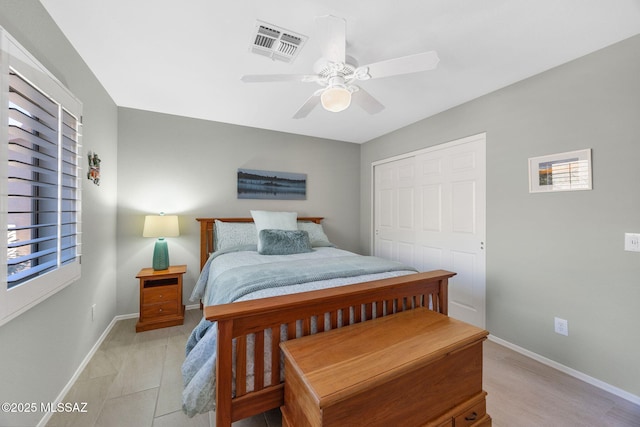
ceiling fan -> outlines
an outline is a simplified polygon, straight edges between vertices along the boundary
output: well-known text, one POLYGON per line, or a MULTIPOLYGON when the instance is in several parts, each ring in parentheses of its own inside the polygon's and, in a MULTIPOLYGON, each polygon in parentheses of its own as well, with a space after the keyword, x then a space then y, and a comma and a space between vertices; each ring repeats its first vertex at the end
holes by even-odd
POLYGON ((338 112, 342 111, 349 107, 352 101, 371 115, 382 111, 385 107, 371 95, 353 83, 360 81, 431 70, 437 66, 439 59, 435 50, 378 62, 359 67, 354 59, 346 55, 346 20, 329 15, 317 18, 322 49, 322 57, 314 65, 314 74, 302 74, 246 75, 242 76, 241 81, 249 83, 278 82, 315 82, 322 87, 313 93, 294 115, 295 119, 304 118, 320 103, 327 111, 338 112))

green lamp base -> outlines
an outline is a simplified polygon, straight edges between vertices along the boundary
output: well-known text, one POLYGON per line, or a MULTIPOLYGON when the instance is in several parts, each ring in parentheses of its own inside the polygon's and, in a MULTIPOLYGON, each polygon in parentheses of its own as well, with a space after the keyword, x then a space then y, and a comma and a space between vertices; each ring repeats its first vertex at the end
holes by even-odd
POLYGON ((153 260, 152 264, 154 270, 165 270, 169 268, 169 258, 168 247, 167 243, 163 238, 159 238, 156 242, 154 247, 153 260))

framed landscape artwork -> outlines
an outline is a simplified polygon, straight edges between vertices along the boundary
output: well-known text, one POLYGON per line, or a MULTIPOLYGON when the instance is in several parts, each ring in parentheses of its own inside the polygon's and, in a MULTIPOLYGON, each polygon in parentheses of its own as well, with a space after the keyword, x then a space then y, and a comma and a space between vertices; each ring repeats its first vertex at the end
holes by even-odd
POLYGON ((591 190, 592 184, 591 149, 580 150, 550 155, 535 157, 529 159, 529 193, 564 191, 591 190))
POLYGON ((237 195, 238 199, 268 199, 291 200, 306 200, 306 186, 307 174, 284 172, 268 171, 248 169, 238 169, 237 176, 237 195))

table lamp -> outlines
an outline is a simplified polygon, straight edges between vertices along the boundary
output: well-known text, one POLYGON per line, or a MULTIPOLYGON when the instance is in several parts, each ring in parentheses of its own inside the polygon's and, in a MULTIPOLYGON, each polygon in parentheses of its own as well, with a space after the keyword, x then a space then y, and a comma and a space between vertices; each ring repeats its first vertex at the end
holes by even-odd
POLYGON ((143 237, 159 237, 154 246, 153 261, 153 270, 165 270, 169 268, 169 261, 168 246, 165 237, 175 237, 179 236, 179 230, 178 217, 175 215, 165 215, 162 213, 159 215, 149 215, 145 216, 143 232, 143 237))

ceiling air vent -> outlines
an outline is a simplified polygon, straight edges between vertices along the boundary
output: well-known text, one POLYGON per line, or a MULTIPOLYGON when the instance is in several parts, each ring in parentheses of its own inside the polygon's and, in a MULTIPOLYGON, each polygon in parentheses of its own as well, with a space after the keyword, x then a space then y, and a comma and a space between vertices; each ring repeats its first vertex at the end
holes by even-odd
POLYGON ((257 21, 256 26, 256 31, 251 48, 251 52, 268 57, 272 59, 289 63, 294 60, 305 43, 308 37, 261 21, 257 21))

